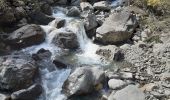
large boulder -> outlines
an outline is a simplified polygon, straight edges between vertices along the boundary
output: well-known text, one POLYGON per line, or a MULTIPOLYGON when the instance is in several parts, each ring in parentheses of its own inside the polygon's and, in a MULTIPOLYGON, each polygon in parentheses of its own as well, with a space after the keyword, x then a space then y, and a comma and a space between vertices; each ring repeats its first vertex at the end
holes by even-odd
POLYGON ((0 59, 1 64, 0 65, 0 89, 3 90, 16 91, 25 88, 29 87, 33 83, 36 73, 37 75, 38 68, 37 64, 32 60, 30 56, 23 54, 13 54, 15 55, 2 57, 0 59))
POLYGON ((41 27, 37 25, 31 24, 32 25, 27 25, 22 27, 10 34, 10 35, 7 40, 8 43, 13 47, 17 49, 20 48, 29 46, 41 43, 45 40, 45 33, 41 27))
POLYGON ((84 67, 80 67, 75 70, 68 78, 65 83, 63 87, 64 91, 66 94, 66 95, 70 97, 73 96, 81 95, 90 93, 97 88, 99 88, 99 85, 100 87, 103 81, 104 81, 105 77, 104 71, 99 67, 85 66, 84 67))
POLYGON ((108 100, 145 100, 145 95, 144 94, 140 89, 133 85, 130 85, 125 88, 119 91, 118 91, 114 94, 109 96, 108 100))
POLYGON ((67 49, 77 49, 79 47, 78 38, 77 40, 77 35, 75 33, 71 32, 60 32, 62 33, 57 33, 55 37, 54 37, 52 42, 56 45, 62 48, 67 49))
POLYGON ((98 42, 105 44, 114 44, 118 43, 123 42, 131 38, 132 36, 133 31, 134 31, 137 26, 137 21, 135 17, 135 15, 131 15, 133 14, 125 10, 124 10, 121 12, 112 14, 104 21, 103 25, 96 30, 96 40, 98 40, 98 42), (131 20, 134 19, 134 21, 131 20))
POLYGON ((29 88, 20 90, 12 93, 11 98, 13 100, 35 100, 39 97, 43 90, 41 85, 37 84, 30 86, 29 88))

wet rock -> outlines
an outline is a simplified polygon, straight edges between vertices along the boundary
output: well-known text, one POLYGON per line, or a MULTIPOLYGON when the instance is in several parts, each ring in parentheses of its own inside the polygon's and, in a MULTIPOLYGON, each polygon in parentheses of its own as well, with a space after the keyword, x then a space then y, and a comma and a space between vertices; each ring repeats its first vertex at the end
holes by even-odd
POLYGON ((29 87, 33 83, 35 76, 36 75, 38 71, 38 67, 36 63, 30 58, 30 56, 23 54, 13 54, 15 55, 1 57, 0 60, 1 61, 0 68, 0 88, 1 90, 16 91, 25 88, 29 87))
POLYGON ((104 81, 105 77, 104 72, 101 68, 97 67, 88 66, 84 66, 84 67, 77 68, 69 77, 65 83, 63 88, 65 93, 66 93, 66 95, 70 97, 70 96, 74 96, 86 94, 93 92, 93 90, 99 86, 104 81))
POLYGON ((30 88, 20 90, 12 93, 11 98, 13 100, 35 100, 39 97, 43 90, 42 86, 38 84, 36 84, 29 87, 30 88))
POLYGON ((93 9, 100 10, 110 10, 111 8, 108 2, 109 1, 102 1, 94 3, 93 7, 95 8, 93 9))
POLYGON ((60 69, 65 68, 67 68, 67 66, 63 61, 56 59, 52 61, 54 62, 53 63, 57 66, 56 67, 60 69))
POLYGON ((62 48, 67 49, 76 49, 80 46, 79 45, 76 34, 75 34, 71 32, 63 32, 65 33, 62 32, 60 33, 59 33, 54 37, 53 42, 54 44, 62 48))
POLYGON ((46 50, 42 48, 37 52, 38 53, 32 54, 32 58, 36 61, 37 66, 41 69, 46 69, 51 72, 52 71, 56 70, 56 66, 55 65, 51 59, 52 53, 48 50, 46 50))
POLYGON ((95 20, 97 20, 95 14, 94 14, 90 11, 84 11, 82 15, 81 13, 81 17, 84 18, 85 27, 86 31, 92 30, 93 29, 97 27, 98 25, 97 21, 95 20))
POLYGON ((40 49, 37 53, 32 55, 32 58, 36 61, 42 60, 45 59, 49 59, 51 57, 52 53, 48 50, 46 50, 42 48, 43 49, 40 49))
POLYGON ((56 18, 53 26, 57 28, 61 28, 64 27, 65 23, 66 23, 65 19, 60 18, 56 18))
POLYGON ((145 100, 145 96, 143 92, 140 91, 137 87, 133 85, 130 85, 121 90, 116 92, 113 97, 114 97, 115 100, 145 100))
POLYGON ((80 11, 78 7, 74 6, 70 8, 66 14, 67 16, 74 17, 79 17, 80 15, 80 11))
POLYGON ((125 86, 126 84, 127 83, 121 80, 115 79, 110 79, 108 82, 109 88, 114 89, 119 89, 125 86))
POLYGON ((86 33, 88 37, 88 38, 93 39, 94 39, 94 38, 96 35, 96 28, 92 29, 88 31, 86 31, 86 33))
POLYGON ((131 15, 130 12, 123 11, 118 13, 112 14, 107 18, 106 19, 102 26, 97 29, 96 32, 96 40, 100 42, 98 43, 107 44, 115 44, 123 42, 131 38, 133 32, 137 26, 137 20, 135 19, 135 15, 133 16, 134 18, 134 22, 133 22, 130 20, 128 20, 130 15, 131 15), (130 24, 131 22, 131 27, 129 26, 127 26, 129 22, 130 24))
POLYGON ((33 45, 42 43, 45 39, 45 33, 40 26, 32 24, 31 25, 27 25, 22 27, 10 34, 10 35, 7 40, 8 43, 13 47, 17 49, 30 46, 33 45))

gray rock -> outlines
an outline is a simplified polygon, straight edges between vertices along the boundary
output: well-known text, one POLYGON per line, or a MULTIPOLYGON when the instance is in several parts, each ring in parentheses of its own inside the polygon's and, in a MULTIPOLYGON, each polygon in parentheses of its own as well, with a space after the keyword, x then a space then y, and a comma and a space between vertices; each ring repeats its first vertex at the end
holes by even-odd
POLYGON ((97 20, 95 14, 94 14, 90 11, 84 11, 82 15, 81 13, 81 17, 84 18, 85 27, 86 31, 93 30, 91 29, 97 28, 98 25, 97 20))
POLYGON ((118 61, 123 60, 124 56, 122 52, 120 51, 122 50, 114 45, 109 45, 107 46, 103 46, 99 48, 96 52, 96 54, 101 55, 99 56, 103 56, 100 58, 110 61, 114 61, 112 60, 118 61))
POLYGON ((109 1, 102 1, 94 3, 93 7, 95 8, 93 9, 100 10, 110 10, 111 8, 108 2, 109 1))
POLYGON ((45 39, 45 33, 41 27, 37 25, 31 24, 32 25, 27 25, 22 27, 10 34, 10 35, 7 40, 8 43, 12 46, 16 48, 16 49, 29 46, 42 43, 45 39))
POLYGON ((109 45, 107 46, 103 46, 99 48, 96 52, 96 54, 97 54, 104 57, 104 59, 111 61, 112 61, 114 57, 114 53, 117 51, 115 50, 119 48, 114 45, 109 45))
POLYGON ((80 15, 80 11, 78 7, 74 6, 72 7, 67 11, 66 15, 72 17, 79 17, 80 15))
POLYGON ((115 100, 145 100, 145 96, 143 92, 140 91, 137 87, 133 85, 130 85, 125 88, 121 90, 116 92, 113 97, 114 97, 115 100))
POLYGON ((127 83, 121 80, 115 79, 110 79, 108 82, 109 88, 114 89, 119 89, 125 86, 126 84, 127 83))
POLYGON ((93 90, 99 86, 103 82, 105 77, 104 72, 101 68, 97 67, 88 66, 84 66, 84 67, 77 68, 69 77, 65 83, 63 88, 65 93, 66 93, 67 96, 81 95, 86 94, 93 92, 93 90))
POLYGON ((81 10, 83 11, 92 10, 93 12, 94 9, 92 5, 88 2, 81 2, 80 5, 81 10))
POLYGON ((0 59, 1 62, 0 67, 0 89, 2 90, 15 91, 25 88, 29 87, 33 83, 35 76, 36 75, 38 71, 38 67, 36 63, 30 58, 30 56, 23 54, 18 55, 16 54, 17 55, 2 57, 0 59))
POLYGON ((63 32, 56 34, 56 35, 53 39, 52 43, 53 43, 58 46, 65 49, 77 49, 79 47, 78 38, 77 40, 77 35, 75 33, 69 32, 63 32))
POLYGON ((14 100, 35 100, 39 97, 42 92, 42 90, 43 90, 41 85, 37 84, 31 86, 27 89, 23 89, 12 93, 11 95, 11 99, 14 100))
POLYGON ((130 14, 131 16, 130 12, 126 12, 124 9, 123 11, 118 13, 112 14, 104 21, 103 25, 96 30, 96 41, 97 39, 100 43, 107 44, 114 44, 125 41, 131 38, 132 34, 135 29, 137 25, 137 20, 135 19, 135 15, 133 15, 134 19, 134 21, 133 23, 131 19, 132 17, 129 19, 130 14), (131 27, 127 25, 130 25, 127 23, 131 23, 131 27))

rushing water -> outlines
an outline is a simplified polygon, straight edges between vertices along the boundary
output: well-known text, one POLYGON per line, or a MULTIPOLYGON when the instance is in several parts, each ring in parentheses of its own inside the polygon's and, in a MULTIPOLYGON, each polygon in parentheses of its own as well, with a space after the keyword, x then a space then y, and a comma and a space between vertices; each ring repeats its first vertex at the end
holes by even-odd
MULTIPOLYGON (((73 32, 77 35, 78 41, 80 45, 80 47, 79 49, 83 52, 75 53, 71 53, 71 54, 64 57, 63 58, 69 60, 67 61, 74 59, 73 61, 80 64, 101 64, 100 57, 95 53, 99 46, 95 44, 89 39, 88 38, 85 31, 83 22, 78 18, 67 17, 65 14, 66 9, 65 9, 61 7, 56 7, 55 9, 54 7, 53 17, 57 18, 61 18, 66 20, 66 24, 65 27, 58 29, 55 26, 55 20, 49 23, 49 25, 41 26, 42 28, 46 33, 46 37, 45 42, 39 45, 32 46, 25 49, 22 51, 28 52, 31 54, 35 53, 42 48, 43 48, 47 50, 51 50, 49 51, 52 52, 52 59, 57 55, 61 55, 59 54, 63 51, 60 48, 52 44, 52 41, 55 36, 58 32, 64 32, 68 30, 72 31, 73 32)), ((71 69, 64 69, 60 70, 58 69, 53 65, 51 65, 50 61, 46 60, 44 60, 42 64, 44 66, 41 68, 40 69, 42 81, 42 85, 44 89, 44 93, 43 94, 39 99, 40 100, 65 100, 66 98, 62 93, 61 95, 62 86, 64 83, 64 82, 68 77, 71 71, 71 69)), ((118 2, 114 0, 113 5, 116 5, 120 2, 118 2)))
MULTIPOLYGON (((57 55, 59 55, 62 51, 60 48, 52 44, 52 41, 55 36, 58 32, 63 32, 69 30, 73 32, 77 35, 78 41, 80 45, 80 47, 79 49, 83 52, 73 54, 71 59, 75 58, 75 62, 77 63, 84 64, 99 64, 101 63, 98 55, 95 54, 96 50, 100 47, 98 45, 94 44, 93 43, 87 36, 85 31, 83 22, 79 19, 78 18, 74 18, 68 17, 64 14, 65 10, 66 9, 58 7, 54 9, 54 11, 53 16, 56 18, 63 18, 66 20, 66 24, 64 28, 58 29, 54 27, 55 25, 55 20, 49 23, 49 25, 43 26, 41 26, 42 28, 46 33, 46 37, 45 42, 39 45, 32 46, 25 49, 22 51, 28 52, 31 54, 36 53, 39 49, 43 48, 52 52, 52 59, 57 55)), ((44 67, 40 68, 42 81, 42 85, 44 89, 44 93, 43 94, 39 99, 40 100, 65 100, 66 98, 62 93, 61 95, 62 86, 64 82, 68 77, 71 71, 71 69, 66 69, 60 70, 55 67, 56 66, 51 65, 49 61, 48 60, 44 60, 42 64, 43 66, 44 67)))

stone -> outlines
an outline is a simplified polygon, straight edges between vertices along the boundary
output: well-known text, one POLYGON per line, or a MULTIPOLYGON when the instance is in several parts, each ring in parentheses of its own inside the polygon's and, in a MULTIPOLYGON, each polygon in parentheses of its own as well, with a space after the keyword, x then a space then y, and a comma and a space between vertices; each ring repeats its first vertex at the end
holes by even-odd
POLYGON ((148 83, 150 84, 145 84, 141 89, 143 92, 146 91, 150 92, 154 90, 155 88, 159 88, 158 87, 157 85, 153 83, 148 83))
POLYGON ((112 14, 107 18, 106 19, 102 25, 101 27, 97 28, 96 33, 96 39, 99 43, 106 44, 116 44, 127 41, 129 39, 132 37, 132 34, 135 29, 137 26, 137 20, 135 19, 135 15, 133 15, 134 19, 133 23, 132 20, 128 20, 131 15, 131 13, 130 12, 126 12, 124 9, 122 12, 112 14), (132 27, 128 26, 128 22, 129 24, 130 22, 132 27))
POLYGON ((99 48, 96 52, 96 54, 97 54, 104 57, 106 60, 112 61, 114 57, 114 53, 117 51, 115 50, 119 48, 114 45, 109 45, 107 46, 103 46, 99 48))
POLYGON ((70 17, 79 17, 80 15, 80 11, 78 7, 74 6, 72 7, 67 11, 66 15, 70 17))
POLYGON ((139 91, 141 90, 137 88, 137 87, 133 85, 129 85, 123 89, 116 92, 113 97, 114 97, 115 100, 145 100, 145 96, 143 92, 139 91))
POLYGON ((10 35, 7 39, 7 43, 13 47, 13 48, 17 49, 30 46, 42 43, 45 39, 45 33, 41 27, 37 25, 33 24, 29 25, 27 25, 22 27, 18 29, 12 33, 10 35))
POLYGON ((46 50, 42 48, 35 54, 32 54, 32 58, 36 61, 37 61, 45 59, 49 59, 52 55, 52 53, 48 50, 46 50))
POLYGON ((65 68, 67 68, 67 66, 63 61, 56 59, 52 61, 54 62, 53 63, 57 66, 56 67, 60 69, 65 68))
POLYGON ((64 26, 66 22, 66 20, 61 18, 57 18, 54 20, 54 23, 51 23, 54 25, 51 25, 57 28, 61 28, 64 27, 64 26))
POLYGON ((93 9, 100 10, 110 10, 111 8, 108 2, 109 1, 101 1, 94 3, 93 7, 95 8, 93 9))
POLYGON ((92 5, 88 2, 81 2, 80 5, 81 10, 83 11, 92 10, 93 12, 94 9, 92 5))
POLYGON ((34 81, 35 76, 36 76, 38 71, 38 67, 34 60, 33 61, 29 55, 21 54, 16 54, 9 56, 11 55, 5 56, 0 58, 1 63, 0 66, 0 89, 3 90, 12 91, 16 91, 21 89, 26 88, 32 85, 34 81))
POLYGON ((125 86, 126 84, 127 83, 121 80, 115 79, 110 79, 108 82, 109 88, 112 89, 119 89, 125 86))
POLYGON ((38 84, 35 84, 29 87, 30 88, 20 90, 12 93, 11 95, 11 99, 14 100, 35 100, 39 97, 43 90, 42 86, 38 84))
POLYGON ((85 28, 86 32, 87 31, 97 28, 98 25, 97 20, 95 14, 94 14, 89 11, 84 11, 82 15, 81 13, 81 17, 84 18, 85 28))
POLYGON ((63 32, 56 34, 56 35, 53 39, 52 43, 53 43, 58 46, 64 49, 77 49, 79 46, 78 40, 76 34, 72 32, 63 32))
POLYGON ((72 73, 71 74, 68 78, 64 84, 63 89, 64 93, 69 97, 74 96, 87 94, 92 92, 101 84, 102 84, 105 78, 104 71, 99 67, 88 66, 84 66, 82 67, 76 68, 76 70, 72 73))

